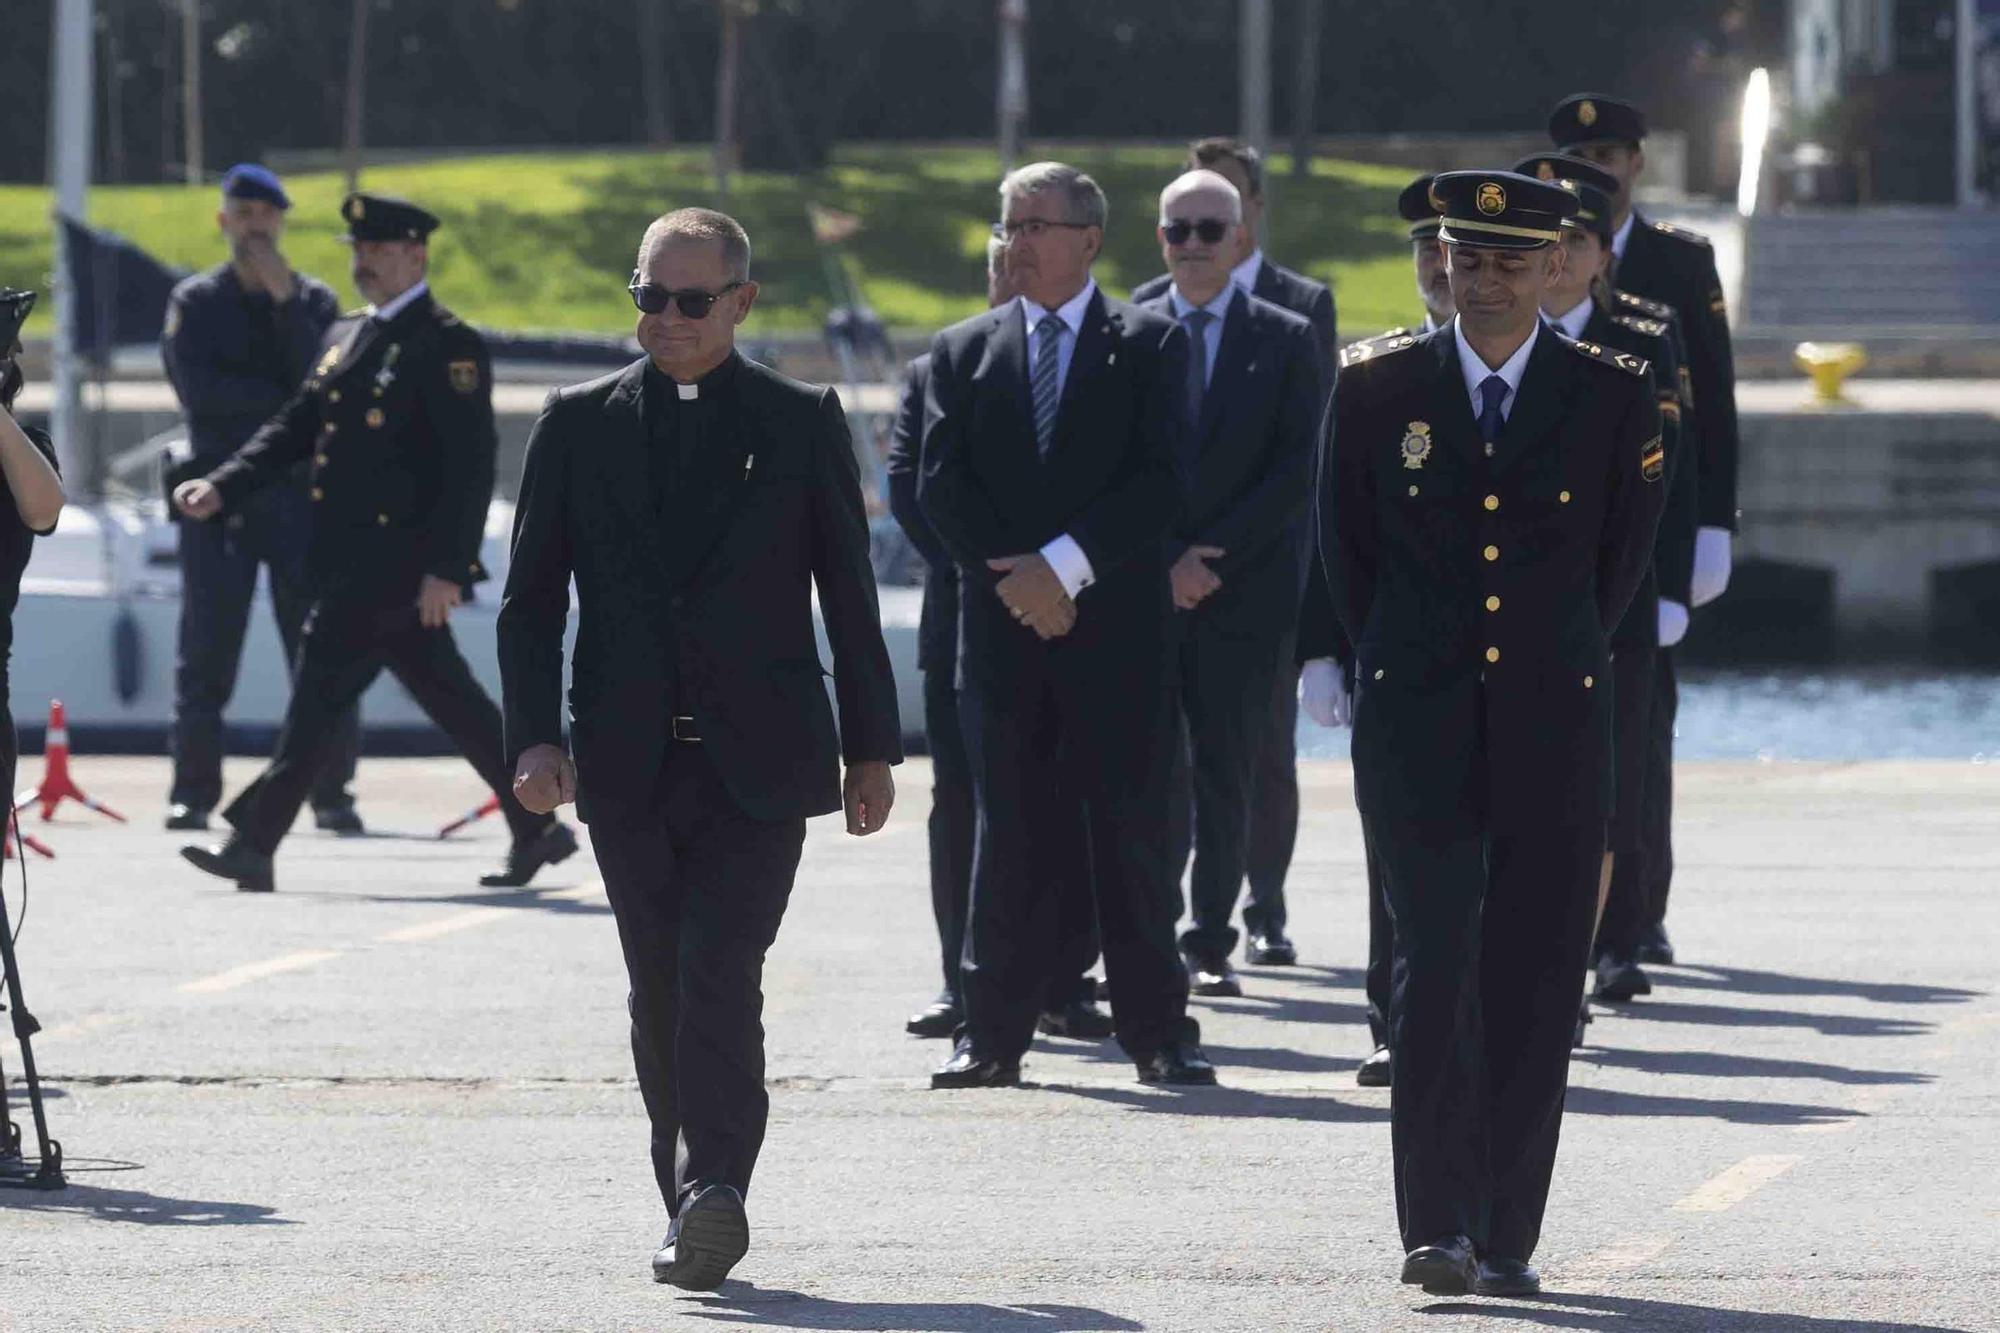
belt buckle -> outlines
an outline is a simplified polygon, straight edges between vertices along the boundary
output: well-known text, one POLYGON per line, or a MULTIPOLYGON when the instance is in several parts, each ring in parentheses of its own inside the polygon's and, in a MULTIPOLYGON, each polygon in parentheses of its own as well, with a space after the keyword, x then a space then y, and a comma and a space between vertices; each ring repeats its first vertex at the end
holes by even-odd
POLYGON ((687 743, 698 743, 702 740, 696 728, 694 718, 686 715, 675 715, 672 720, 672 736, 675 741, 687 743))

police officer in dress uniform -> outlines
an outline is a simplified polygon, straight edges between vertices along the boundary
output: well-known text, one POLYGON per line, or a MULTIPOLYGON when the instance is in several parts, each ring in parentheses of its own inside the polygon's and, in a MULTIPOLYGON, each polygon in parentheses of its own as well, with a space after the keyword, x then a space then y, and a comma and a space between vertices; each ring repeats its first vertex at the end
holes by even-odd
POLYGON ((1349 349, 1328 423, 1317 498, 1320 550, 1335 613, 1355 647, 1354 774, 1364 821, 1383 868, 1394 927, 1392 1143, 1405 1281, 1437 1293, 1531 1294, 1540 1286, 1531 1266, 1554 1162, 1579 983, 1587 964, 1612 790, 1608 639, 1644 577, 1663 500, 1665 468, 1651 370, 1641 358, 1567 341, 1545 330, 1538 305, 1564 267, 1560 222, 1578 208, 1577 196, 1553 184, 1500 171, 1444 173, 1435 180, 1458 315, 1446 330, 1349 349))
MULTIPOLYGON (((290 201, 277 175, 257 164, 239 164, 223 175, 218 226, 231 251, 229 261, 182 280, 169 299, 162 339, 163 363, 184 411, 192 457, 171 470, 170 483, 204 475, 236 450, 295 393, 314 365, 328 328, 340 314, 336 296, 325 284, 292 269, 279 249, 290 201)), ((309 599, 304 558, 312 511, 302 475, 262 492, 223 522, 178 524, 182 587, 176 669, 169 830, 205 830, 222 793, 223 710, 233 692, 259 566, 268 568, 272 607, 288 663, 296 663, 299 633, 309 599)), ((362 832, 350 790, 358 754, 358 716, 350 710, 335 724, 340 740, 313 784, 311 802, 318 828, 343 833, 362 832)))
MULTIPOLYGON (((1639 936, 1647 924, 1644 891, 1636 891, 1632 868, 1637 859, 1638 836, 1663 599, 1687 603, 1697 520, 1697 471, 1682 448, 1693 422, 1685 407, 1685 373, 1677 323, 1670 309, 1609 287, 1613 178, 1585 160, 1540 154, 1516 163, 1516 171, 1559 183, 1579 196, 1579 212, 1565 223, 1566 268, 1563 278, 1551 287, 1542 304, 1546 320, 1565 337, 1638 356, 1652 364, 1662 419, 1668 494, 1657 537, 1653 566, 1613 639, 1615 809, 1599 890, 1599 933, 1594 955, 1597 998, 1616 1002, 1649 992, 1651 983, 1633 959, 1639 936)), ((1589 1020, 1587 1003, 1580 1008, 1577 1045, 1589 1020)))
POLYGON ((272 764, 224 812, 236 832, 218 847, 187 846, 181 855, 199 868, 253 892, 273 889, 272 856, 338 736, 337 723, 386 665, 498 795, 513 839, 504 869, 481 879, 488 886, 515 886, 577 850, 575 834, 551 817, 531 815, 513 795, 511 767, 503 759, 499 710, 474 679, 447 626, 450 613, 486 575, 478 556, 492 489, 496 446, 489 361, 483 339, 431 296, 425 276, 435 215, 404 201, 356 193, 343 202, 356 286, 374 304, 333 326, 306 385, 247 444, 205 477, 181 483, 174 502, 186 517, 203 522, 234 511, 306 460, 313 514, 307 559, 314 592, 287 712, 272 764))
MULTIPOLYGON (((1351 719, 1353 653, 1328 604, 1324 572, 1315 560, 1308 571, 1308 592, 1302 609, 1298 644, 1301 706, 1317 724, 1326 727, 1347 726, 1351 719)), ((1356 1083, 1365 1087, 1390 1087, 1394 1070, 1388 1035, 1393 932, 1379 859, 1368 841, 1364 822, 1363 841, 1369 901, 1368 949, 1364 983, 1372 1050, 1356 1070, 1356 1083)), ((1437 243, 1442 220, 1429 195, 1434 173, 1416 177, 1398 196, 1398 213, 1408 226, 1418 293, 1426 314, 1419 327, 1396 327, 1364 342, 1379 343, 1435 331, 1450 323, 1456 314, 1443 247, 1437 243)))
POLYGON ((1678 695, 1672 648, 1686 632, 1688 611, 1723 594, 1730 576, 1732 535, 1737 524, 1738 433, 1732 352, 1725 302, 1710 244, 1705 237, 1668 224, 1650 222, 1634 208, 1633 191, 1645 167, 1643 144, 1648 129, 1642 113, 1628 102, 1583 92, 1560 101, 1549 117, 1548 130, 1558 151, 1585 158, 1612 173, 1621 186, 1614 198, 1614 283, 1620 290, 1673 307, 1681 321, 1697 431, 1689 434, 1699 479, 1699 520, 1689 604, 1664 607, 1642 825, 1641 861, 1633 867, 1647 885, 1649 921, 1637 955, 1641 962, 1672 963, 1674 954, 1663 925, 1672 873, 1671 834, 1672 751, 1678 695))

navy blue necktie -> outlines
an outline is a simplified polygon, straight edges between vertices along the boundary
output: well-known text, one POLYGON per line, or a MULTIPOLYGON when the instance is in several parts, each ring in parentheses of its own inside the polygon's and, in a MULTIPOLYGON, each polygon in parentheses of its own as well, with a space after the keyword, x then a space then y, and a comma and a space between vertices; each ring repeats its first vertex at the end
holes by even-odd
POLYGON ((1198 429, 1201 423, 1208 375, 1208 356, 1205 329, 1214 317, 1206 309, 1191 309, 1183 318, 1190 340, 1188 363, 1187 406, 1190 430, 1198 429))
POLYGON ((1480 383, 1479 390, 1481 402, 1478 424, 1483 440, 1490 444, 1496 441, 1504 425, 1505 419, 1502 412, 1503 403, 1509 390, 1506 380, 1498 374, 1492 374, 1480 383))
POLYGON ((1031 373, 1031 393, 1038 454, 1045 459, 1052 446, 1061 395, 1059 354, 1060 338, 1068 329, 1054 312, 1047 311, 1035 329, 1036 348, 1031 373))

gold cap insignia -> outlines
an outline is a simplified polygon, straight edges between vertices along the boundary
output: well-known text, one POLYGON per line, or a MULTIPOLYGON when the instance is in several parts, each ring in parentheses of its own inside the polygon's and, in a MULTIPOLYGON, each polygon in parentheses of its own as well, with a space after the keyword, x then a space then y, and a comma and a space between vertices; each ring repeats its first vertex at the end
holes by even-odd
POLYGON ((449 366, 450 383, 456 392, 469 395, 477 390, 479 382, 479 373, 477 360, 453 360, 449 366))
POLYGON ((1593 101, 1585 100, 1578 105, 1576 114, 1580 125, 1587 128, 1593 126, 1598 118, 1598 112, 1593 101))
POLYGON ((364 219, 365 213, 365 203, 358 195, 349 199, 346 206, 346 215, 350 222, 358 222, 364 219))
POLYGON ((1422 421, 1410 422, 1406 433, 1399 445, 1405 469, 1421 470, 1433 447, 1430 424, 1422 421))
POLYGON ((1498 183, 1489 181, 1482 184, 1476 193, 1475 202, 1476 206, 1481 213, 1490 217, 1505 212, 1507 201, 1505 191, 1498 183))

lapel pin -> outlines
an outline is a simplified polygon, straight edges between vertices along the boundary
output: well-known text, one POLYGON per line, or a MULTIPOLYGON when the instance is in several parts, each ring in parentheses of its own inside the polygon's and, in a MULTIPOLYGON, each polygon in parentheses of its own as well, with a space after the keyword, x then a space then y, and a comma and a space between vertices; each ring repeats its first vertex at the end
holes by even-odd
POLYGON ((755 456, 754 452, 747 455, 745 460, 743 472, 743 479, 747 480, 750 477, 755 456))

